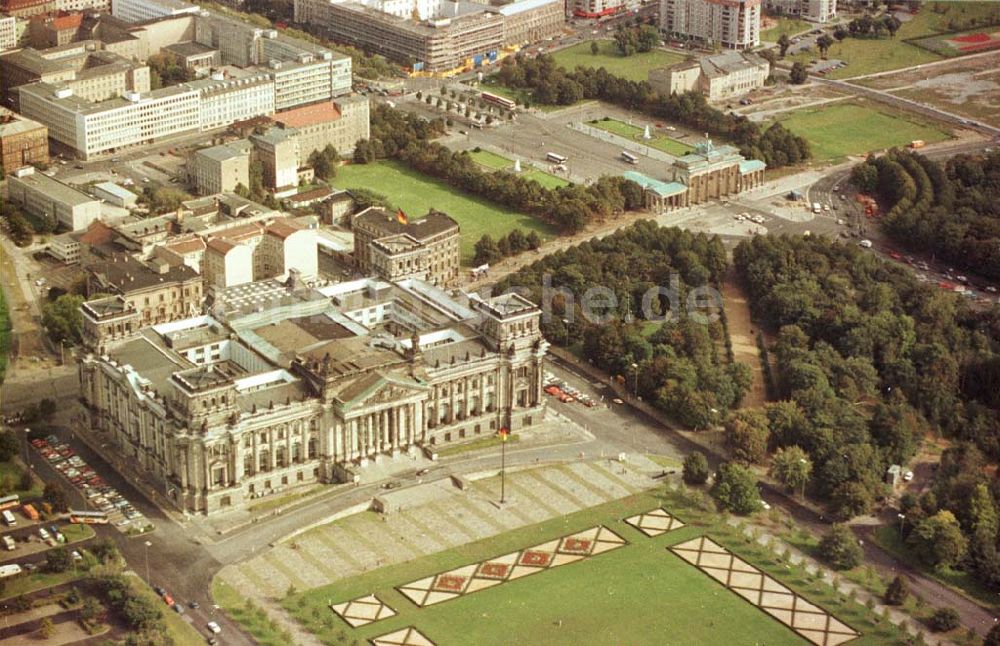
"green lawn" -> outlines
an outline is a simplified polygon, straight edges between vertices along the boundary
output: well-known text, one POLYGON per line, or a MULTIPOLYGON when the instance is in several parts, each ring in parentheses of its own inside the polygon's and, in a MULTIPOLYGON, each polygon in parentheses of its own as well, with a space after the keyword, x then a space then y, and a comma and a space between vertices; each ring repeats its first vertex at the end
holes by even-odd
POLYGON ((91 538, 96 534, 93 528, 85 524, 66 524, 61 527, 60 531, 65 537, 68 543, 72 543, 91 538))
MULTIPOLYGON (((481 150, 477 151, 469 151, 469 155, 479 164, 491 170, 505 170, 512 171, 514 162, 507 158, 489 151, 481 150)), ((546 172, 533 168, 529 164, 523 163, 521 175, 527 179, 536 181, 544 188, 553 189, 568 185, 568 181, 546 172)))
MULTIPOLYGON (((20 457, 4 462, 0 462, 0 480, 4 480, 9 476, 13 483, 15 488, 11 493, 17 494, 21 497, 22 501, 35 499, 41 496, 43 491, 44 485, 37 477, 33 478, 31 489, 26 491, 19 488, 22 474, 24 469, 21 462, 20 457)), ((23 449, 22 449, 19 455, 23 455, 23 449)))
POLYGON ((775 26, 760 32, 760 40, 768 42, 776 43, 782 34, 786 34, 790 37, 803 32, 809 31, 814 28, 813 24, 804 20, 782 17, 776 19, 777 23, 775 26))
POLYGON ((248 605, 245 599, 232 587, 217 578, 212 583, 212 598, 225 612, 242 626, 254 639, 256 643, 262 646, 285 646, 292 642, 270 619, 263 610, 256 606, 248 605))
POLYGON ((929 143, 950 139, 951 135, 933 126, 905 118, 855 103, 841 103, 822 107, 797 110, 782 116, 779 120, 783 125, 794 133, 805 137, 811 144, 814 159, 818 161, 832 161, 839 160, 848 155, 857 155, 894 146, 904 146, 913 140, 921 139, 929 143))
MULTIPOLYGON (((846 60, 849 66, 827 73, 826 78, 844 78, 898 69, 943 59, 940 55, 904 41, 952 31, 966 28, 966 21, 973 19, 994 23, 1000 22, 1000 3, 990 2, 936 2, 923 5, 920 11, 908 21, 904 22, 894 38, 870 39, 847 38, 831 47, 828 53, 828 58, 846 60), (937 13, 931 9, 937 4, 944 13, 937 13)), ((813 51, 789 57, 787 60, 808 62, 819 57, 818 51, 814 47, 813 51)))
MULTIPOLYGON (((486 437, 466 443, 450 446, 442 449, 437 452, 439 458, 447 457, 465 453, 470 451, 481 450, 492 447, 496 447, 499 453, 501 440, 497 435, 491 435, 486 437)), ((515 433, 508 436, 508 445, 516 443, 520 440, 519 436, 515 433)))
POLYGON ((651 133, 652 139, 648 141, 643 139, 644 126, 637 126, 613 119, 601 120, 587 122, 592 126, 635 141, 675 156, 682 156, 693 151, 693 147, 664 135, 657 134, 654 128, 651 133))
MULTIPOLYGON (((362 642, 412 624, 438 644, 702 644, 735 643, 778 645, 807 643, 792 631, 668 551, 666 547, 707 532, 741 556, 774 576, 863 633, 852 645, 863 646, 902 643, 895 626, 876 620, 864 607, 837 594, 796 567, 786 566, 762 546, 749 544, 715 516, 698 511, 676 493, 648 493, 633 496, 412 561, 286 597, 282 607, 325 643, 362 642), (436 605, 418 609, 394 587, 448 569, 539 543, 599 524, 606 525, 628 541, 626 547, 436 605), (354 630, 332 614, 327 605, 373 593, 397 611, 398 615, 354 630), (689 527, 650 539, 619 520, 651 509, 662 504, 687 522, 689 527)), ((237 597, 224 606, 239 606, 237 597)))
POLYGON ((486 233, 498 238, 517 228, 537 231, 544 240, 552 236, 553 230, 546 224, 531 216, 511 211, 483 199, 462 192, 394 161, 384 161, 370 164, 351 164, 339 168, 332 185, 342 189, 367 188, 386 195, 392 204, 404 210, 411 219, 420 219, 432 208, 445 212, 459 223, 462 235, 461 241, 462 261, 467 264, 471 262, 475 243, 486 233))
POLYGON ((546 104, 536 104, 533 100, 531 90, 522 88, 511 88, 498 84, 494 76, 490 76, 485 78, 482 84, 482 89, 489 92, 512 100, 517 101, 521 104, 529 103, 532 108, 536 108, 544 112, 549 112, 559 110, 569 106, 546 104))
POLYGON ((599 40, 600 52, 596 55, 591 53, 591 40, 554 52, 552 55, 557 64, 571 71, 579 66, 593 68, 603 67, 611 74, 634 81, 646 81, 650 70, 669 66, 684 61, 684 55, 660 49, 644 53, 637 53, 628 57, 622 56, 618 53, 612 40, 599 40))

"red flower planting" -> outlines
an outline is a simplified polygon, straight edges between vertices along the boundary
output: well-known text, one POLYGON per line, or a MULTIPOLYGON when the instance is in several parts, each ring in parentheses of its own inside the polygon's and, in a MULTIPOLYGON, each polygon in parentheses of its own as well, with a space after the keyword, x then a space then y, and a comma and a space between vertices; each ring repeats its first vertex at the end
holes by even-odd
POLYGON ((592 541, 588 539, 568 538, 564 542, 561 551, 570 553, 581 554, 588 554, 591 549, 592 541))
POLYGON ((984 33, 975 33, 952 38, 953 41, 965 43, 979 43, 987 41, 991 39, 991 35, 984 33))
POLYGON ((467 577, 465 577, 454 575, 440 575, 435 582, 434 588, 441 591, 454 592, 461 592, 464 586, 467 577))
POLYGON ((551 553, 534 551, 525 551, 520 558, 520 563, 523 565, 542 567, 547 566, 551 560, 552 556, 551 553))
POLYGON ((503 579, 506 576, 510 568, 509 565, 501 563, 491 563, 489 562, 482 565, 479 570, 479 575, 483 577, 503 579))

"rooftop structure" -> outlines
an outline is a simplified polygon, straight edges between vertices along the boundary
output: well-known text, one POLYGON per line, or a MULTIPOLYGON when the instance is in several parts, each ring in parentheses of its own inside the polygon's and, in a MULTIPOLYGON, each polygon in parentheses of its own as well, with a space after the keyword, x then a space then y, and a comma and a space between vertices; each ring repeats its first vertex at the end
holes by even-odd
POLYGON ((72 231, 84 229, 100 216, 100 202, 88 195, 70 186, 39 172, 34 172, 34 168, 29 166, 19 169, 8 178, 8 197, 14 202, 19 204, 29 212, 39 217, 52 218, 60 225, 72 231))

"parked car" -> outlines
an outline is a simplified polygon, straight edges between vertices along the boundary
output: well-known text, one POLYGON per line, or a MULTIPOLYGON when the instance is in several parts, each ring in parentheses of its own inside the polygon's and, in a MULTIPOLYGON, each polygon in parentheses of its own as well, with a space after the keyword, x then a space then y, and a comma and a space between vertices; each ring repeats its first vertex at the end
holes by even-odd
POLYGON ((218 623, 214 621, 210 621, 207 625, 208 629, 214 634, 218 634, 221 633, 221 628, 218 623))

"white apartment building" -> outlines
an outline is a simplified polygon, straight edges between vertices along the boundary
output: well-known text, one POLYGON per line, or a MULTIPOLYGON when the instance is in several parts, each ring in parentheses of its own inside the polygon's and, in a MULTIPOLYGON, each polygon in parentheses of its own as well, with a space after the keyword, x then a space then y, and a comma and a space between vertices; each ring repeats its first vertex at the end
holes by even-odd
POLYGON ((94 104, 75 96, 70 88, 56 86, 48 83, 39 82, 19 87, 22 113, 48 126, 50 138, 70 148, 87 159, 97 155, 114 152, 127 147, 151 143, 172 135, 199 129, 200 109, 200 96, 198 91, 177 87, 165 88, 145 94, 130 92, 125 97, 94 104))
POLYGON ((215 74, 210 78, 181 84, 182 87, 198 91, 200 95, 199 123, 202 131, 228 126, 233 122, 275 113, 275 83, 268 73, 262 72, 245 77, 226 79, 220 74, 215 74))
POLYGON ((56 0, 56 9, 59 11, 74 12, 89 11, 110 13, 112 9, 111 4, 111 0, 56 0))
POLYGON ((693 38, 701 41, 710 46, 718 45, 726 49, 749 50, 759 45, 760 39, 761 0, 661 0, 661 28, 673 38, 693 38))
POLYGON ((140 22, 157 18, 187 14, 195 14, 201 11, 199 7, 180 0, 111 0, 111 12, 113 16, 129 23, 140 22))
POLYGON ((0 19, 0 51, 5 51, 17 47, 17 18, 10 16, 2 16, 0 19))
POLYGON ((797 16, 809 21, 823 23, 830 21, 837 16, 837 0, 764 0, 765 8, 775 10, 787 15, 797 16))

